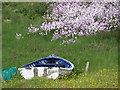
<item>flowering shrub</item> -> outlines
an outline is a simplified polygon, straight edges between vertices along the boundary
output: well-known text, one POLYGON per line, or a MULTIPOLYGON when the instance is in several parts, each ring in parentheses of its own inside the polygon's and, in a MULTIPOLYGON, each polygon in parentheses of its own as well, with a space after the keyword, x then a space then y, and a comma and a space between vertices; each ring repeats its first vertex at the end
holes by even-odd
POLYGON ((53 34, 52 40, 54 40, 58 39, 63 38, 63 44, 66 43, 71 43, 69 42, 75 43, 77 39, 78 36, 86 35, 95 34, 98 32, 102 31, 106 31, 108 32, 112 30, 116 30, 116 29, 118 26, 119 8, 119 6, 117 2, 97 2, 94 1, 90 2, 64 2, 54 3, 49 6, 50 9, 47 11, 48 13, 42 17, 46 20, 42 23, 42 26, 37 26, 29 27, 29 32, 33 33, 38 32, 43 35, 48 35, 48 32, 52 32, 53 34))

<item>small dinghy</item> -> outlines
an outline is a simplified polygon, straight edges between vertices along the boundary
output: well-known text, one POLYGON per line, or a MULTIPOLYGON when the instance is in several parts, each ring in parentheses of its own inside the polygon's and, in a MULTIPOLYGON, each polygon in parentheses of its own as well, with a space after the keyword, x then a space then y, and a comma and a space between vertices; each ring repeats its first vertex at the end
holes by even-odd
POLYGON ((70 62, 62 58, 54 56, 53 54, 52 56, 46 57, 36 61, 30 63, 19 68, 18 70, 20 70, 21 75, 26 79, 30 79, 34 77, 34 76, 45 77, 55 79, 58 77, 63 77, 61 76, 69 75, 72 71, 74 69, 74 65, 70 62))

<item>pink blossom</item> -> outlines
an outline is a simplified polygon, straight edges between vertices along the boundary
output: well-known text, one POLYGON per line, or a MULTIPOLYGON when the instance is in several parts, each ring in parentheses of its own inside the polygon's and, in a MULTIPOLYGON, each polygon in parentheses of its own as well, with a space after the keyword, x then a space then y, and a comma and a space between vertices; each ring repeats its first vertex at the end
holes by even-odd
POLYGON ((95 34, 100 31, 106 31, 115 30, 118 26, 119 18, 119 6, 118 2, 111 2, 113 3, 105 2, 108 0, 106 0, 99 2, 95 1, 87 2, 61 2, 55 3, 50 5, 50 9, 48 11, 50 10, 51 12, 52 13, 48 13, 42 17, 46 20, 42 23, 42 25, 39 29, 37 26, 35 27, 32 26, 28 28, 29 30, 29 32, 34 33, 39 31, 43 33, 47 33, 53 31, 53 38, 54 40, 58 39, 63 38, 63 40, 67 38, 72 36, 72 39, 71 39, 67 41, 66 39, 66 43, 71 42, 73 38, 73 43, 74 41, 74 37, 85 35, 95 34), (57 33, 56 31, 57 29, 57 33), (114 26, 114 29, 113 28, 114 26))

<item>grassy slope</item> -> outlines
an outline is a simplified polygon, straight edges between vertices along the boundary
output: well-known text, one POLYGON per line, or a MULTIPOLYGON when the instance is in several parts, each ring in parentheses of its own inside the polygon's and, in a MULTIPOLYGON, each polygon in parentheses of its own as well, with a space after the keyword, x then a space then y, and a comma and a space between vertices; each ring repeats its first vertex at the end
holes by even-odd
POLYGON ((68 77, 67 78, 69 79, 55 80, 57 81, 47 80, 43 78, 38 79, 38 77, 35 78, 31 80, 25 80, 19 76, 16 78, 14 78, 9 82, 3 84, 3 87, 45 87, 43 88, 52 87, 117 87, 117 76, 118 58, 117 37, 117 31, 109 32, 103 32, 96 34, 98 35, 83 36, 78 38, 78 42, 74 44, 70 44, 66 46, 60 46, 59 40, 51 42, 50 39, 51 39, 51 35, 47 36, 39 36, 39 35, 28 37, 26 33, 27 33, 27 27, 31 24, 37 24, 41 25, 41 23, 43 20, 41 16, 43 15, 41 13, 39 18, 37 15, 35 19, 31 19, 27 16, 20 13, 16 13, 15 10, 19 10, 18 11, 22 8, 27 8, 32 3, 20 3, 14 4, 16 3, 12 3, 3 8, 3 31, 2 38, 3 42, 2 43, 3 53, 2 62, 3 68, 10 67, 19 67, 23 65, 33 61, 47 56, 53 53, 55 51, 52 49, 56 48, 57 52, 57 55, 66 59, 70 61, 75 65, 77 73, 78 73, 77 76, 71 75, 72 78, 68 77), (90 61, 90 65, 89 72, 80 74, 80 72, 84 72, 85 65, 86 61, 90 61), (15 37, 15 33, 20 33, 24 35, 24 38, 17 40, 15 37), (8 22, 4 22, 7 18, 12 20, 8 22), (111 77, 111 82, 107 79, 111 77), (103 71, 100 73, 99 69, 103 71), (84 74, 88 74, 86 75, 84 77, 84 74), (107 82, 109 84, 104 84, 107 82))

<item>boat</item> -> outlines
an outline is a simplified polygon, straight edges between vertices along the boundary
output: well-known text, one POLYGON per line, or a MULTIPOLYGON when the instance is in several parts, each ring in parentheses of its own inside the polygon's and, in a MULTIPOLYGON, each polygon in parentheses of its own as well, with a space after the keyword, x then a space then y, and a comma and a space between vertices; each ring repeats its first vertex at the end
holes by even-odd
POLYGON ((18 68, 18 69, 20 72, 21 76, 22 76, 26 79, 30 79, 36 76, 43 77, 51 78, 52 79, 56 79, 58 77, 62 77, 68 75, 73 71, 74 67, 74 65, 69 61, 65 59, 61 58, 57 56, 51 55, 53 56, 46 57, 32 62, 22 66, 23 67, 18 68))

